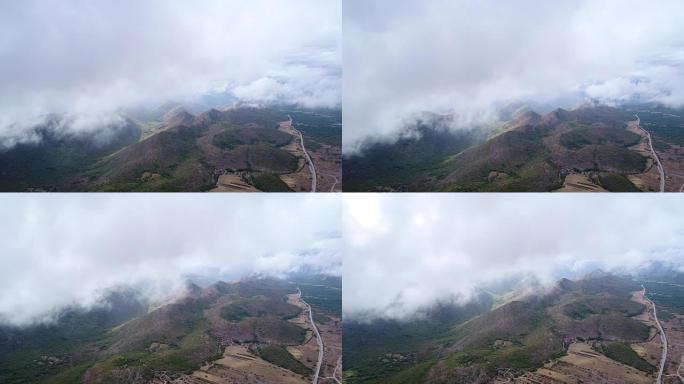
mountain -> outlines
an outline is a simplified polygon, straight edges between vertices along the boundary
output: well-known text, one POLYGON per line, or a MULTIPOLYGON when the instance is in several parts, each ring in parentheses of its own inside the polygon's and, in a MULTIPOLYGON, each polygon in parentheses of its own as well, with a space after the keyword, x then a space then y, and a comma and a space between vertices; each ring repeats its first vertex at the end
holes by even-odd
MULTIPOLYGON (((562 279, 552 288, 524 294, 510 293, 512 299, 500 305, 473 311, 464 309, 450 320, 442 318, 438 321, 449 325, 438 327, 432 326, 430 317, 402 322, 400 327, 382 326, 386 321, 344 323, 345 339, 356 340, 357 346, 345 348, 345 373, 351 383, 472 383, 517 382, 524 383, 603 382, 653 382, 660 355, 660 339, 655 337, 656 327, 648 302, 643 297, 640 283, 627 277, 596 272, 577 280, 562 279)), ((665 324, 666 333, 677 329, 665 324)), ((647 295, 651 298, 651 288, 647 287, 647 295)), ((671 360, 676 361, 680 356, 674 355, 671 360)))
POLYGON ((463 137, 464 133, 459 131, 447 132, 424 125, 419 130, 418 138, 401 139, 398 143, 373 145, 360 154, 345 158, 345 177, 349 178, 348 190, 455 191, 650 191, 658 189, 659 176, 646 134, 641 128, 653 133, 655 149, 666 169, 667 189, 678 189, 683 181, 674 177, 684 165, 684 158, 676 150, 684 123, 684 117, 670 113, 666 123, 661 115, 640 111, 641 127, 637 124, 634 109, 591 105, 584 105, 572 110, 557 109, 543 115, 522 107, 510 113, 511 119, 496 129, 486 138, 470 133, 470 140, 450 141, 446 137, 463 137), (673 176, 668 176, 667 167, 671 170, 673 176), (659 120, 651 122, 657 115, 659 120))
POLYGON ((363 146, 361 153, 349 155, 343 158, 343 187, 345 191, 389 191, 420 190, 420 184, 422 180, 427 179, 434 170, 439 168, 441 163, 449 156, 460 152, 484 139, 484 134, 479 130, 450 130, 451 117, 432 114, 427 114, 413 125, 408 127, 395 143, 375 142, 370 142, 363 146))
POLYGON ((92 132, 64 129, 72 123, 68 118, 60 116, 51 116, 45 123, 33 128, 34 141, 19 144, 8 150, 0 150, 0 191, 12 191, 69 189, 72 178, 100 158, 137 142, 141 135, 141 128, 130 119, 123 119, 120 124, 113 124, 92 132))
MULTIPOLYGON (((275 383, 286 378, 290 383, 304 383, 310 380, 316 364, 318 348, 304 300, 308 300, 313 291, 295 281, 251 278, 230 283, 218 282, 204 288, 188 283, 184 293, 163 304, 152 305, 122 294, 112 294, 103 308, 74 310, 67 310, 53 323, 20 328, 7 326, 0 327, 0 382, 11 383, 157 383, 165 382, 204 383, 211 378, 231 382, 247 376, 260 376, 263 383, 275 383), (298 286, 302 291, 302 300, 297 294, 298 286)), ((311 302, 316 324, 324 342, 332 347, 340 340, 340 320, 336 313, 311 302)), ((334 352, 325 352, 321 374, 332 375, 337 359, 334 352)), ((320 278, 310 277, 322 289, 326 286, 320 278)))
POLYGON ((0 152, 0 191, 204 191, 208 190, 231 191, 307 191, 312 188, 311 175, 307 160, 300 143, 299 132, 291 127, 306 124, 303 136, 308 154, 316 166, 318 183, 325 190, 335 187, 341 177, 341 165, 339 161, 340 144, 331 141, 329 123, 313 116, 323 116, 317 110, 285 111, 279 109, 243 107, 223 110, 211 109, 194 116, 182 104, 168 103, 163 105, 145 121, 123 118, 125 123, 104 128, 99 132, 73 134, 63 127, 70 122, 58 117, 35 129, 36 143, 20 144, 0 152), (288 123, 290 113, 294 115, 292 124, 288 123))

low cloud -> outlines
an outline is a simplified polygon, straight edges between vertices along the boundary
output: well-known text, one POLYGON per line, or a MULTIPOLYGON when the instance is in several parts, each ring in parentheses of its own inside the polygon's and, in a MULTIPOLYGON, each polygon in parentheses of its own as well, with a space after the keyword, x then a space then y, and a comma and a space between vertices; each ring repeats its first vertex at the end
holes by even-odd
MULTIPOLYGON (((320 98, 319 103, 339 104, 339 89, 341 22, 341 2, 302 0, 283 2, 272 0, 241 1, 203 0, 192 2, 173 2, 158 0, 103 2, 46 0, 29 0, 20 2, 3 2, 0 6, 0 138, 5 141, 20 138, 23 131, 18 129, 37 117, 52 113, 103 115, 115 113, 123 108, 159 104, 167 100, 199 98, 206 93, 230 91, 276 76, 286 90, 280 92, 289 102, 306 104, 320 98), (302 80, 301 72, 306 68, 322 68, 327 70, 312 70, 307 81, 302 80), (335 70, 338 79, 330 79, 335 70)), ((273 96, 264 94, 270 102, 273 96)))
POLYGON ((348 318, 407 318, 441 300, 469 300, 479 287, 513 277, 524 277, 545 284, 551 284, 561 277, 578 277, 597 268, 629 274, 656 261, 684 269, 684 224, 681 219, 684 209, 676 196, 607 196, 532 194, 495 197, 490 194, 446 195, 406 194, 400 195, 357 194, 344 197, 344 294, 343 311, 348 318))
POLYGON ((16 194, 0 196, 4 221, 0 229, 0 252, 3 264, 0 274, 0 318, 12 324, 21 325, 48 319, 58 310, 70 305, 95 306, 110 287, 134 286, 143 289, 152 299, 160 299, 181 287, 187 276, 204 276, 210 271, 212 275, 236 279, 254 274, 281 277, 303 270, 335 275, 341 275, 340 202, 338 196, 234 195, 230 199, 217 195, 207 195, 200 198, 192 194, 158 195, 35 195, 16 194))
POLYGON ((614 103, 639 97, 639 101, 657 101, 677 106, 684 104, 684 84, 681 79, 684 60, 684 27, 678 19, 684 10, 684 3, 676 0, 665 0, 653 2, 572 0, 549 2, 533 0, 503 3, 495 1, 468 2, 462 1, 399 2, 386 0, 350 0, 345 3, 343 19, 344 39, 344 152, 358 151, 360 142, 370 137, 392 139, 402 130, 405 117, 420 111, 444 112, 453 111, 457 117, 453 127, 492 123, 498 109, 510 103, 523 102, 569 108, 591 98, 607 103, 614 103), (635 78, 643 79, 636 88, 631 81, 635 78))

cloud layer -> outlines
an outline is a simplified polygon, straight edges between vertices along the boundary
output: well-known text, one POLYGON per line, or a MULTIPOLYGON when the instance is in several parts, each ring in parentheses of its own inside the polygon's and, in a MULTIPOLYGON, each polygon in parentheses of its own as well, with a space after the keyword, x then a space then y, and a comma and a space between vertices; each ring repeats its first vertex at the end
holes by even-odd
POLYGON ((466 300, 478 286, 496 282, 509 277, 525 275, 550 283, 563 276, 587 273, 596 268, 625 272, 633 271, 655 261, 667 262, 684 269, 684 209, 678 196, 602 195, 569 195, 533 194, 497 196, 490 194, 445 195, 423 194, 382 195, 377 194, 357 194, 344 196, 343 309, 345 316, 404 318, 440 300, 447 300, 455 296, 466 300))
POLYGON ((144 286, 154 298, 160 298, 179 288, 187 275, 201 275, 205 272, 235 278, 256 274, 279 276, 303 270, 341 275, 340 202, 339 196, 235 195, 229 199, 218 195, 204 195, 201 199, 192 194, 160 195, 35 195, 17 194, 0 196, 0 208, 3 218, 0 231, 0 318, 15 324, 25 324, 48 317, 54 310, 73 304, 87 306, 95 304, 107 288, 125 285, 144 286))
MULTIPOLYGON (((284 101, 309 105, 336 104, 340 102, 341 28, 341 2, 336 0, 325 1, 299 0, 284 2, 273 0, 205 0, 182 2, 158 0, 102 2, 87 1, 29 0, 0 3, 0 138, 12 134, 8 127, 46 113, 110 113, 123 107, 160 103, 166 100, 195 97, 207 92, 244 87, 276 79, 284 85, 277 90, 284 101)), ((243 91, 242 96, 260 95, 243 91)))
POLYGON ((345 125, 344 148, 348 153, 356 150, 360 140, 370 137, 391 138, 400 130, 404 118, 419 111, 456 112, 461 125, 491 121, 497 108, 512 102, 548 103, 554 106, 571 106, 589 97, 608 103, 614 103, 637 98, 642 101, 658 101, 676 105, 684 105, 684 26, 679 19, 684 10, 684 3, 676 0, 664 0, 652 2, 571 0, 550 2, 531 0, 504 3, 491 0, 477 2, 440 0, 427 2, 399 2, 387 0, 350 0, 345 2, 343 18, 344 44, 344 113, 345 125))

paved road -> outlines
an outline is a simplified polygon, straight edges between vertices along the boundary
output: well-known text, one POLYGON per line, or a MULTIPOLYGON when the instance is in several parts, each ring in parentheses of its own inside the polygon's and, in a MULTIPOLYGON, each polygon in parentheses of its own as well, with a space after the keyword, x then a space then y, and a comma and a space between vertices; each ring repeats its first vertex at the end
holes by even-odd
POLYGON ((313 320, 311 306, 307 303, 301 298, 302 294, 300 289, 298 288, 298 296, 303 303, 307 306, 310 321, 313 329, 315 333, 318 344, 319 350, 318 359, 315 370, 313 379, 312 384, 317 384, 323 359, 323 345, 321 337, 319 332, 313 320))
POLYGON ((316 170, 313 162, 309 154, 306 150, 304 142, 302 133, 294 127, 292 118, 288 115, 292 129, 299 134, 300 142, 303 151, 306 159, 309 165, 309 168, 312 175, 312 179, 311 192, 316 192, 317 184, 317 179, 316 170))
POLYGON ((637 124, 639 128, 647 135, 649 147, 655 159, 660 176, 660 192, 664 192, 665 182, 665 176, 663 168, 659 158, 655 151, 653 147, 650 133, 640 126, 640 118, 635 114, 637 120, 637 124))
POLYGON ((644 298, 653 306, 653 314, 658 328, 660 332, 661 339, 663 344, 661 361, 660 364, 656 384, 662 384, 662 378, 667 358, 668 344, 666 335, 659 320, 658 319, 655 305, 646 295, 646 291, 644 286, 642 284, 644 298))

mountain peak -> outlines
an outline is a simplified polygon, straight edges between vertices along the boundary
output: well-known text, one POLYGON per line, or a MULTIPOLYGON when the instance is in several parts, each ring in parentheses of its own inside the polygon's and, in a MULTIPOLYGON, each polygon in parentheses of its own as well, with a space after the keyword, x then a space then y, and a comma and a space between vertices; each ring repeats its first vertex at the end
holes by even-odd
POLYGON ((192 123, 194 119, 194 116, 181 107, 175 110, 171 111, 164 116, 164 121, 170 126, 188 125, 192 123))

